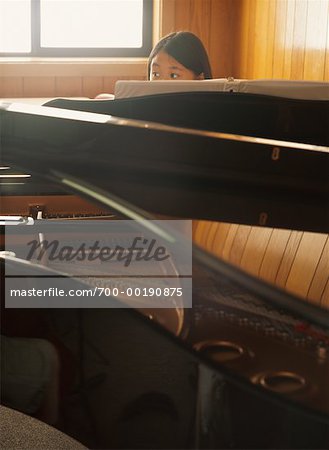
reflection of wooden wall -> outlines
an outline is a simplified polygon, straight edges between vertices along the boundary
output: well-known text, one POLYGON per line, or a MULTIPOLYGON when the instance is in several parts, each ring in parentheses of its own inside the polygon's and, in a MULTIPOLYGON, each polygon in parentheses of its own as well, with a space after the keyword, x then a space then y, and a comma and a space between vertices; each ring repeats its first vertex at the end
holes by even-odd
MULTIPOLYGON (((200 37, 208 50, 215 77, 233 76, 237 78, 279 78, 305 80, 329 80, 329 0, 162 0, 161 34, 176 30, 190 30, 200 37)), ((83 68, 83 62, 79 64, 67 62, 55 64, 53 69, 52 64, 36 63, 33 71, 33 63, 5 63, 0 63, 0 97, 26 97, 83 96, 92 97, 101 92, 112 92, 116 79, 145 79, 145 62, 121 64, 119 69, 113 64, 101 63, 96 69, 90 61, 87 69, 83 68)))
POLYGON ((194 221, 193 238, 198 245, 232 264, 265 281, 297 295, 312 303, 317 304, 329 309, 329 238, 328 234, 297 231, 295 230, 279 229, 206 221, 194 221))

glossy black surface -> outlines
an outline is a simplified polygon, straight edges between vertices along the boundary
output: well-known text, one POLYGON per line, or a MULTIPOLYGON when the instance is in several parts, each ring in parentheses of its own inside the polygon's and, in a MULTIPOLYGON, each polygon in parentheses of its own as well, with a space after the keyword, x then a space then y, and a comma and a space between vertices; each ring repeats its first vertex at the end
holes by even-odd
POLYGON ((302 100, 251 94, 228 92, 178 92, 171 94, 162 94, 113 100, 80 100, 56 99, 46 103, 47 106, 106 114, 133 119, 143 120, 202 130, 209 130, 244 135, 323 145, 329 145, 329 102, 316 100, 302 100))
POLYGON ((39 108, 40 115, 4 110, 0 111, 2 124, 2 162, 37 175, 54 176, 55 172, 71 176, 110 192, 145 210, 155 213, 186 217, 200 218, 250 224, 324 232, 329 229, 328 199, 329 195, 329 148, 267 140, 234 135, 230 136, 199 131, 190 132, 180 128, 167 128, 142 122, 131 122, 108 118, 107 123, 96 123, 99 116, 106 122, 106 116, 93 115, 88 121, 51 117, 53 108, 39 108))

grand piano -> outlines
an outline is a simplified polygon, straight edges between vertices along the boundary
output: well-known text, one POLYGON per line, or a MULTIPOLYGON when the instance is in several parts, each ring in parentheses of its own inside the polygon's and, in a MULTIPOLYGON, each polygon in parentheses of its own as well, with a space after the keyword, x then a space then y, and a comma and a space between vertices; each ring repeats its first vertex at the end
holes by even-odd
MULTIPOLYGON (((188 228, 191 219, 298 230, 318 234, 328 234, 328 167, 328 101, 287 99, 250 94, 194 92, 156 95, 109 101, 87 101, 55 100, 44 106, 31 106, 5 102, 0 105, 2 166, 8 167, 6 174, 32 175, 21 185, 1 184, 2 218, 5 227, 21 229, 7 243, 1 261, 12 277, 38 278, 56 276, 50 264, 33 264, 20 256, 22 235, 44 234, 41 222, 58 222, 57 231, 63 235, 64 225, 57 219, 107 219, 108 223, 130 217, 145 227, 156 219, 159 230, 189 246, 189 233, 177 235, 168 222, 163 225, 160 219, 185 219, 188 228), (64 212, 66 203, 72 209, 71 214, 64 212), (319 119, 309 121, 310 111, 319 119), (40 201, 44 195, 49 203, 40 201)), ((47 313, 59 337, 74 353, 80 367, 77 383, 65 404, 65 431, 92 448, 326 448, 329 436, 329 393, 328 389, 329 315, 325 305, 315 304, 256 278, 193 245, 192 308, 174 302, 171 308, 140 307, 126 308, 122 307, 116 308, 49 308, 47 313)), ((93 285, 89 275, 73 280, 77 287, 93 285)), ((67 238, 79 245, 75 231, 67 238)), ((69 271, 59 277, 71 276, 69 271)))

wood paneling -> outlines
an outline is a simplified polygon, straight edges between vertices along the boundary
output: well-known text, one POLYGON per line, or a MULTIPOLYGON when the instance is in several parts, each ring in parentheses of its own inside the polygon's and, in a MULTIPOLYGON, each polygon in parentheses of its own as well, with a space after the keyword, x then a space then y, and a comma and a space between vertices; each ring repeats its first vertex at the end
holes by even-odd
POLYGON ((213 72, 214 78, 226 77, 232 75, 232 67, 235 38, 236 32, 238 7, 241 0, 175 0, 175 12, 174 29, 171 31, 190 31, 196 34, 203 42, 208 52, 213 72))
MULTIPOLYGON (((281 78, 289 79, 291 74, 292 60, 292 56, 294 44, 294 31, 293 26, 289 25, 293 23, 295 11, 295 1, 289 0, 285 0, 285 5, 280 4, 277 10, 279 13, 279 17, 282 17, 283 22, 279 21, 277 23, 279 35, 280 36, 279 40, 275 40, 273 43, 274 48, 279 48, 280 51, 283 52, 283 68, 281 78), (283 16, 280 13, 280 11, 283 7, 284 5, 283 16), (282 27, 282 30, 279 29, 282 27)), ((273 69, 273 73, 275 72, 276 68, 277 61, 274 61, 273 69)))
POLYGON ((74 63, 70 64, 51 63, 35 64, 35 66, 30 62, 26 64, 6 64, 0 67, 0 97, 18 98, 29 97, 88 97, 92 98, 102 92, 114 93, 115 81, 125 79, 146 80, 146 62, 143 61, 136 64, 136 61, 115 64, 103 62, 92 64, 86 61, 86 65, 74 63), (38 69, 42 66, 42 70, 38 69))
POLYGON ((23 77, 23 97, 54 97, 56 94, 56 77, 23 77))
POLYGON ((201 38, 207 48, 215 77, 233 76, 237 78, 281 78, 288 79, 329 81, 329 0, 175 0, 175 11, 174 30, 188 30, 193 32, 201 38))
POLYGON ((213 246, 207 248, 209 249, 218 252, 218 253, 215 254, 221 255, 228 235, 231 227, 231 224, 227 223, 219 223, 217 228, 217 232, 213 240, 213 246))
POLYGON ((81 77, 74 77, 76 76, 68 77, 64 76, 62 77, 56 77, 55 82, 56 87, 55 88, 56 96, 69 97, 81 97, 82 95, 82 82, 83 78, 81 77))
POLYGON ((17 97, 19 98, 24 97, 23 92, 23 78, 21 77, 0 77, 0 97, 17 97))
POLYGON ((329 239, 327 234, 275 229, 252 226, 203 221, 195 221, 193 228, 193 241, 207 251, 221 258, 251 274, 309 301, 329 308, 329 239))
POLYGON ((266 252, 263 259, 260 270, 259 274, 261 278, 269 282, 274 283, 276 282, 277 277, 279 269, 282 263, 283 258, 291 232, 290 230, 280 230, 276 229, 278 230, 273 230, 273 232, 267 246, 266 252))
POLYGON ((260 271, 263 260, 266 253, 267 247, 273 230, 268 228, 262 228, 254 226, 253 228, 252 226, 245 247, 243 251, 241 260, 240 265, 242 268, 256 276, 258 276, 260 271))
MULTIPOLYGON (((327 235, 312 233, 304 233, 297 251, 286 282, 286 289, 296 293, 302 297, 307 298, 309 290, 311 286, 323 252, 327 239, 327 235)), ((326 275, 328 278, 328 271, 326 275)))
POLYGON ((281 78, 299 80, 310 80, 329 81, 328 45, 329 23, 329 0, 239 0, 234 3, 236 8, 239 8, 237 30, 237 38, 235 42, 235 51, 233 55, 233 73, 236 78, 281 78))
POLYGON ((325 287, 328 282, 329 266, 329 238, 327 237, 326 243, 324 247, 323 246, 323 251, 319 261, 318 266, 315 273, 308 291, 307 297, 312 301, 316 302, 320 298, 323 303, 326 303, 328 299, 325 299, 325 287))
POLYGON ((73 76, 63 76, 51 77, 45 76, 28 76, 0 77, 0 97, 7 98, 50 97, 84 97, 93 98, 102 92, 113 93, 116 80, 124 79, 145 80, 147 76, 123 76, 104 77, 100 76, 87 76, 83 77, 73 76))
POLYGON ((325 307, 329 309, 329 280, 328 280, 325 287, 324 291, 321 298, 321 306, 325 307))
POLYGON ((282 254, 280 251, 280 256, 282 255, 281 263, 275 280, 275 284, 279 286, 285 288, 287 280, 297 252, 304 232, 298 231, 292 231, 289 236, 287 244, 284 248, 282 254))
POLYGON ((82 81, 82 96, 86 97, 93 98, 97 95, 102 92, 104 92, 104 88, 103 77, 97 77, 94 76, 90 77, 84 77, 82 81))
POLYGON ((230 260, 230 256, 232 248, 234 244, 236 235, 238 230, 238 225, 236 224, 230 224, 230 227, 227 234, 222 253, 223 258, 227 260, 230 260))
POLYGON ((252 227, 248 226, 238 226, 234 241, 231 248, 230 257, 230 261, 234 264, 239 265, 244 254, 244 251, 250 234, 252 230, 252 227))
POLYGON ((324 71, 325 65, 327 38, 329 34, 329 2, 324 0, 316 2, 309 2, 308 7, 306 29, 306 45, 307 51, 305 52, 304 69, 304 78, 316 80, 318 78, 318 74, 324 71), (315 30, 319 30, 319 32, 315 32, 315 30), (324 32, 327 28, 327 33, 324 32))

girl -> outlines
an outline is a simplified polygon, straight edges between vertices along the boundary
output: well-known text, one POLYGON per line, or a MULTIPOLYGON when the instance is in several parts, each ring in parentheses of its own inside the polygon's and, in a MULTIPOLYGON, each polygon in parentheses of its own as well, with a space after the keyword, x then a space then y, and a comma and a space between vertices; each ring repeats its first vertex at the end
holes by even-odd
POLYGON ((148 64, 148 80, 191 80, 212 79, 212 73, 207 53, 201 41, 197 36, 190 32, 182 31, 171 33, 160 40, 153 49, 149 57, 148 64))
MULTIPOLYGON (((212 74, 211 67, 207 53, 203 44, 199 38, 191 32, 183 31, 174 32, 162 38, 153 49, 149 57, 147 70, 148 80, 193 80, 212 79, 212 74)), ((113 94, 99 94, 95 99, 114 99, 113 94)))

